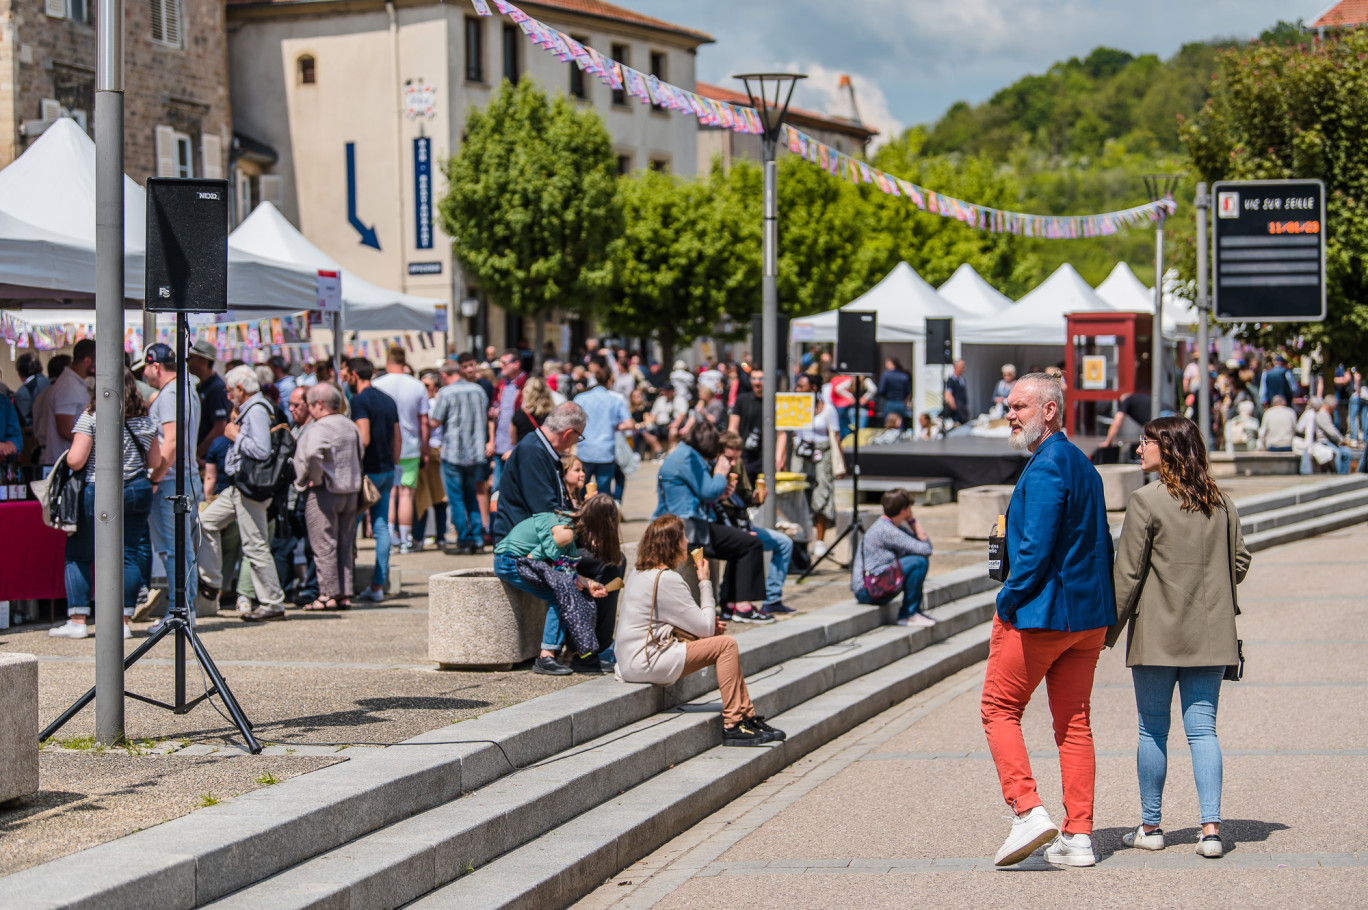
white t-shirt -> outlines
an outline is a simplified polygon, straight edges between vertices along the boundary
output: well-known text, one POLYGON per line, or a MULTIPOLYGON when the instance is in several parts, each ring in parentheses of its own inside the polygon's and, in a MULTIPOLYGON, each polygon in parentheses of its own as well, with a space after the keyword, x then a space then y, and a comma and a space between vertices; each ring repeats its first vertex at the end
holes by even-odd
POLYGON ((68 367, 45 393, 46 397, 43 401, 44 418, 41 424, 45 434, 39 439, 43 447, 42 462, 46 465, 54 464, 58 457, 70 448, 70 442, 58 435, 55 416, 64 415, 71 417, 73 423, 90 404, 91 396, 84 379, 68 367))
POLYGON ((421 380, 407 374, 386 372, 374 378, 372 385, 393 399, 398 411, 402 440, 401 458, 416 458, 420 456, 419 421, 429 413, 430 403, 426 386, 421 380))

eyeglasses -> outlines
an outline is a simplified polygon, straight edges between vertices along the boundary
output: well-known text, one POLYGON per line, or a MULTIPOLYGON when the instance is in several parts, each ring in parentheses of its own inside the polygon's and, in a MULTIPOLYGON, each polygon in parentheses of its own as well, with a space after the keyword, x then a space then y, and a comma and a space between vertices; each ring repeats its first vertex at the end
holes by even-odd
POLYGON ((585 441, 586 437, 581 431, 575 430, 576 435, 577 439, 577 443, 581 443, 585 441))
POLYGON ((1143 452, 1150 445, 1157 445, 1157 441, 1147 437, 1142 437, 1137 446, 1137 452, 1143 452))

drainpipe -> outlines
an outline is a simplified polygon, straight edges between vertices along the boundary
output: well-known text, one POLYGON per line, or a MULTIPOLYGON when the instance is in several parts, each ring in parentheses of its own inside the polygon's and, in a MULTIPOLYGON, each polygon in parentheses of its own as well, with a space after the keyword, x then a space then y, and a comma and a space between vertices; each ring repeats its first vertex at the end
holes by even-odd
POLYGON ((398 250, 400 274, 400 286, 404 291, 408 291, 406 271, 404 267, 404 257, 406 246, 403 240, 405 229, 404 167, 404 144, 402 130, 402 125, 404 114, 404 97, 400 71, 399 36, 397 13, 393 0, 386 0, 386 4, 391 40, 392 67, 396 92, 396 119, 395 130, 396 152, 396 195, 399 215, 398 224, 398 250))

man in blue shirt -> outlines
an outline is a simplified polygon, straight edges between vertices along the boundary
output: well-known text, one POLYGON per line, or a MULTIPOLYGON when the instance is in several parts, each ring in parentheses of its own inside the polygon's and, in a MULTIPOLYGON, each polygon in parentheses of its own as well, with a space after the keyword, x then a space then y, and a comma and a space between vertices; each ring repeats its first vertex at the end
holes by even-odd
POLYGON ((612 376, 610 365, 600 357, 595 357, 592 368, 598 384, 575 397, 574 402, 582 407, 586 415, 584 438, 578 445, 577 454, 583 464, 587 480, 595 482, 599 492, 611 493, 620 504, 623 493, 622 484, 613 485, 616 468, 615 432, 632 429, 634 425, 626 399, 611 390, 612 376))
POLYGON ((1014 865, 1048 842, 1044 858, 1056 864, 1087 866, 1096 863, 1091 841, 1095 759, 1089 716, 1094 671, 1108 626, 1116 621, 1112 571, 1112 545, 1100 476, 1087 457, 1063 435, 1063 385, 1045 373, 1031 373, 1018 380, 1007 399, 1011 447, 1033 453, 1012 494, 1006 518, 1006 566, 1009 576, 998 595, 981 705, 982 721, 1006 801, 1015 815, 1011 833, 994 858, 998 866, 1014 865), (1042 679, 1046 683, 1059 751, 1066 817, 1060 834, 1038 796, 1020 723, 1026 705, 1042 679))

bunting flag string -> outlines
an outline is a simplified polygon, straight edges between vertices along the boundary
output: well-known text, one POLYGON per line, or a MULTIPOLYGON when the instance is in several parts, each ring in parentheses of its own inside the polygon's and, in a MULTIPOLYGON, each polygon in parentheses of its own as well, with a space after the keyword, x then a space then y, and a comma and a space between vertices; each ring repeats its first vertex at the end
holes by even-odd
MULTIPOLYGON (((1051 216, 1005 211, 945 196, 877 169, 836 150, 786 124, 782 138, 788 149, 833 175, 857 183, 871 183, 888 195, 905 198, 922 210, 954 219, 981 230, 1042 239, 1070 239, 1109 236, 1122 229, 1177 211, 1172 197, 1119 211, 1085 215, 1051 216)), ((605 85, 648 104, 697 118, 700 124, 758 136, 764 130, 755 109, 706 98, 625 65, 527 15, 507 0, 471 0, 477 15, 504 15, 517 24, 529 41, 567 63, 573 62, 586 74, 598 76, 605 85)))

